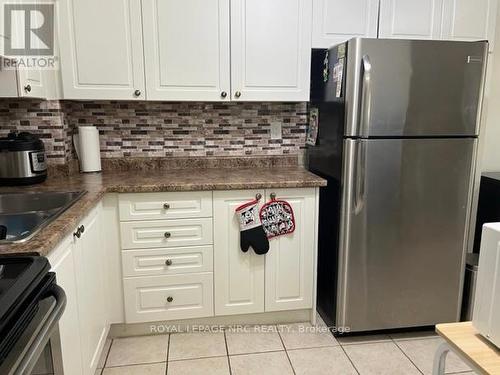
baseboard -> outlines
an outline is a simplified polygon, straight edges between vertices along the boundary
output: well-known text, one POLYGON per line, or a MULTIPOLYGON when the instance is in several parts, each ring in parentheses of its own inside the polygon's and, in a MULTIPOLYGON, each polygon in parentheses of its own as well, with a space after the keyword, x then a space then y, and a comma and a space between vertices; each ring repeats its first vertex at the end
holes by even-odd
POLYGON ((148 335, 162 334, 180 332, 203 332, 220 330, 226 327, 231 326, 287 324, 303 322, 312 322, 311 318, 314 314, 312 309, 299 310, 250 314, 221 316, 180 320, 151 322, 128 324, 112 324, 110 330, 109 336, 113 338, 120 337, 148 335))

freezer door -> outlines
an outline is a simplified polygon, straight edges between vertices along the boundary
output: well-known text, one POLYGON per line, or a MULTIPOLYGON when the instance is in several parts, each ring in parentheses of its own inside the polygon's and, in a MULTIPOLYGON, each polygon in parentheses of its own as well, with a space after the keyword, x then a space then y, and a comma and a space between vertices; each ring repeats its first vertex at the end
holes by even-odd
POLYGON ((456 321, 459 309, 465 248, 465 236, 470 208, 472 162, 476 147, 476 139, 404 139, 345 140, 345 156, 339 261, 337 312, 337 325, 356 331, 425 326, 443 322, 456 321))
POLYGON ((364 137, 438 136, 477 135, 488 48, 487 42, 470 42, 410 40, 354 39, 348 42, 348 57, 346 91, 346 135, 364 137))

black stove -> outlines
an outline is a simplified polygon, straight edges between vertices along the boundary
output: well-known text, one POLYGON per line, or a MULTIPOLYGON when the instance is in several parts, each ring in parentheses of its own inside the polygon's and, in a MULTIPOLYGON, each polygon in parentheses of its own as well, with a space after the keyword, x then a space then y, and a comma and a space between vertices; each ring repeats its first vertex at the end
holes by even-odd
POLYGON ((0 257, 0 374, 30 374, 35 368, 37 359, 41 356, 50 340, 53 332, 57 327, 57 322, 64 309, 66 300, 63 290, 56 285, 55 273, 49 272, 50 265, 47 259, 43 257, 30 256, 14 257, 0 257))

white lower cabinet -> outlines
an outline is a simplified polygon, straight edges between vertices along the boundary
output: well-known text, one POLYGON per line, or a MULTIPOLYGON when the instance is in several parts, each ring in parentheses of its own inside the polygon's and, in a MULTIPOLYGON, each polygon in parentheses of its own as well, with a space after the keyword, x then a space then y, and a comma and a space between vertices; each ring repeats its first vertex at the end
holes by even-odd
POLYGON ((143 249, 122 251, 123 275, 127 277, 155 275, 187 273, 196 272, 205 272, 213 270, 213 246, 201 246, 155 249, 143 249))
POLYGON ((213 287, 212 272, 207 273, 200 273, 146 277, 130 278, 124 278, 125 306, 125 314, 127 323, 154 321, 163 320, 192 318, 213 316, 213 287))
POLYGON ((316 205, 316 199, 315 188, 309 189, 277 189, 272 191, 278 198, 286 201, 293 207, 296 229, 292 234, 285 235, 270 239, 270 249, 265 258, 265 311, 275 311, 299 309, 309 309, 313 307, 314 277, 316 246, 316 219, 315 215, 316 205))
POLYGON ((122 245, 123 249, 166 247, 189 246, 212 244, 212 218, 194 218, 192 219, 166 220, 121 222, 122 245))
POLYGON ((242 314, 300 309, 312 309, 313 305, 316 249, 316 212, 317 194, 315 188, 309 189, 282 189, 230 191, 214 192, 214 241, 215 307, 216 315, 242 314), (275 193, 278 199, 284 199, 290 203, 294 211, 296 223, 296 229, 294 233, 270 239, 270 251, 265 255, 256 255, 251 248, 246 254, 240 250, 240 236, 238 220, 235 211, 238 206, 254 198, 258 194, 262 195, 261 204, 270 198, 271 193, 275 193))
POLYGON ((108 333, 107 310, 108 297, 106 292, 105 271, 106 258, 103 246, 102 226, 100 212, 102 208, 100 205, 95 209, 82 222, 79 228, 84 230, 80 238, 76 238, 74 247, 79 307, 79 318, 81 337, 84 374, 93 374, 95 370, 108 333))
POLYGON ((107 304, 109 298, 107 294, 107 285, 105 281, 106 263, 106 256, 101 233, 101 216, 102 208, 100 204, 75 228, 75 233, 80 232, 79 237, 73 235, 65 239, 48 257, 56 276, 57 282, 65 291, 67 298, 67 305, 59 324, 64 373, 72 375, 94 375, 109 329, 107 313, 108 309, 107 304))
MULTIPOLYGON (((270 189, 215 191, 204 199, 210 199, 211 210, 194 210, 189 213, 189 218, 168 218, 168 208, 163 220, 140 220, 127 214, 121 217, 122 263, 126 323, 248 314, 293 310, 314 309, 315 293, 318 188, 296 188, 292 189, 270 189), (240 247, 240 230, 235 208, 260 196, 260 206, 270 199, 272 194, 290 203, 294 211, 296 226, 294 233, 270 239, 270 251, 264 255, 257 255, 251 248, 245 254, 240 247), (208 213, 214 217, 202 217, 208 213), (165 237, 164 232, 171 234, 165 237)), ((119 197, 120 207, 157 207, 160 200, 157 195, 133 194, 124 194, 119 197)), ((185 201, 195 201, 201 192, 190 192, 183 195, 185 201)))
POLYGON ((250 249, 244 254, 240 248, 240 231, 238 219, 235 214, 235 208, 253 199, 259 194, 264 197, 264 190, 236 190, 232 191, 214 191, 214 263, 215 315, 227 315, 264 312, 264 274, 265 256, 258 256, 250 249))
POLYGON ((76 269, 74 259, 74 244, 72 238, 68 237, 50 254, 49 259, 52 266, 52 271, 56 273, 57 284, 64 289, 67 300, 65 310, 59 321, 59 331, 61 343, 61 350, 63 361, 63 366, 64 374, 81 375, 83 374, 81 335, 79 324, 78 297, 76 278, 76 269))

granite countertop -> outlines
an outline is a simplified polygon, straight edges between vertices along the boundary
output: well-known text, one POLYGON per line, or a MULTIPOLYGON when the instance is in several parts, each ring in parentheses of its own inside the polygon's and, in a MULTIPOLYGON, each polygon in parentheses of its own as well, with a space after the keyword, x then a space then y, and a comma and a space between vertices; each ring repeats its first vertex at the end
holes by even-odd
POLYGON ((116 172, 108 171, 96 174, 77 174, 64 177, 51 177, 41 184, 25 187, 0 187, 0 192, 47 191, 70 191, 85 190, 88 192, 65 212, 31 239, 22 243, 0 245, 0 255, 25 253, 47 255, 68 235, 72 232, 79 221, 88 214, 91 209, 97 205, 105 193, 124 193, 182 191, 249 189, 309 187, 326 186, 326 181, 301 167, 296 166, 281 168, 216 168, 206 169, 190 168, 166 170, 126 171, 120 171, 116 172))

